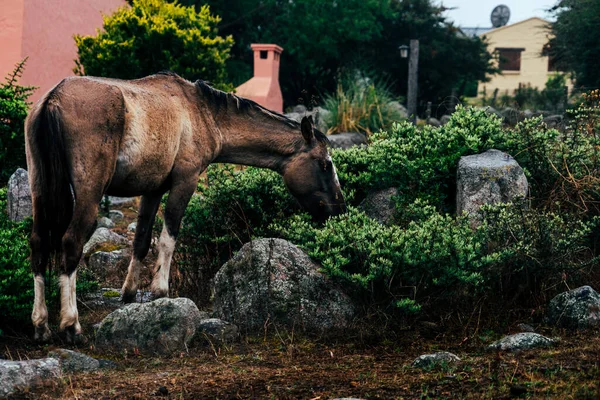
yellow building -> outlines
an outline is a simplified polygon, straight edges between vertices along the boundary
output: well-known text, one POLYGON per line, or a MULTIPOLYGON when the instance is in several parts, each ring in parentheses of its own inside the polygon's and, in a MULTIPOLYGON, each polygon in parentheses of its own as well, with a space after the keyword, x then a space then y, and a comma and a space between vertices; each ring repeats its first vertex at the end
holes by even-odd
MULTIPOLYGON (((556 73, 551 59, 547 56, 542 56, 542 52, 550 34, 549 27, 549 22, 538 17, 534 17, 523 21, 493 29, 479 35, 488 39, 488 50, 497 56, 497 62, 502 74, 491 76, 490 82, 479 82, 478 95, 481 96, 484 91, 488 97, 492 95, 497 88, 499 95, 506 94, 513 95, 519 84, 535 87, 541 90, 544 88, 549 76, 556 73)), ((573 86, 568 80, 568 87, 573 86)))

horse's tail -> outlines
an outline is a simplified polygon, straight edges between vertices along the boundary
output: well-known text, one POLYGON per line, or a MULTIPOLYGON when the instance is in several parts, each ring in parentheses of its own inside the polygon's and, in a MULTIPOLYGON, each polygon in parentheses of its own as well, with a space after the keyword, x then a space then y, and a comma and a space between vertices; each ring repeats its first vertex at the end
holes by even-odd
POLYGON ((33 171, 30 175, 32 194, 40 199, 34 207, 34 224, 41 223, 48 236, 51 253, 57 255, 61 253, 62 239, 72 218, 74 201, 74 194, 71 190, 72 182, 64 136, 64 124, 60 109, 60 103, 57 91, 61 84, 51 90, 33 115, 27 129, 28 161, 33 164, 33 171))

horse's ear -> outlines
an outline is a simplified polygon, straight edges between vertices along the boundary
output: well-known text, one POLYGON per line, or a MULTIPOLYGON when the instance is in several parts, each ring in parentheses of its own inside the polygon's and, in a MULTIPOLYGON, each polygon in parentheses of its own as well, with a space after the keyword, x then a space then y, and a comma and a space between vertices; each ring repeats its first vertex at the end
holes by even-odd
POLYGON ((301 128, 302 134, 305 140, 308 144, 310 144, 314 138, 314 130, 312 116, 306 117, 306 116, 302 118, 301 124, 301 128))

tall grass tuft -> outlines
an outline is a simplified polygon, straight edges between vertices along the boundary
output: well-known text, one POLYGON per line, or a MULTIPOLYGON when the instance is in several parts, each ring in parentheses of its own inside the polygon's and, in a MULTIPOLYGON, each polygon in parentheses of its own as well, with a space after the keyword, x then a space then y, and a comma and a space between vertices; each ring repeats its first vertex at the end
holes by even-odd
POLYGON ((332 134, 344 132, 361 132, 369 134, 390 128, 393 122, 400 121, 403 117, 398 103, 392 94, 389 84, 384 81, 365 77, 358 73, 345 73, 339 77, 336 92, 332 95, 325 96, 324 108, 330 112, 326 117, 325 121, 329 127, 328 133, 332 134))

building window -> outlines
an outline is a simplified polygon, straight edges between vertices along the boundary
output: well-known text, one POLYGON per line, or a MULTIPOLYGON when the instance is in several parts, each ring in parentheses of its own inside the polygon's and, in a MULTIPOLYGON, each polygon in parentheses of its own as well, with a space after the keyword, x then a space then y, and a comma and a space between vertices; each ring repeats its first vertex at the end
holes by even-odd
POLYGON ((496 51, 498 52, 499 62, 499 67, 501 71, 520 71, 521 67, 521 53, 526 49, 518 48, 497 48, 496 51))
POLYGON ((261 50, 260 53, 260 58, 263 59, 267 59, 268 57, 268 51, 266 50, 261 50))

